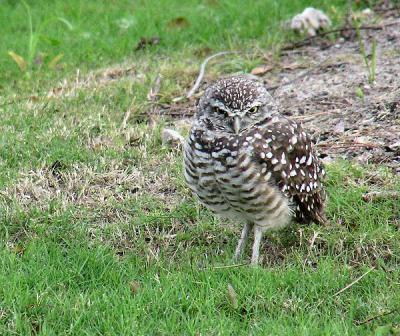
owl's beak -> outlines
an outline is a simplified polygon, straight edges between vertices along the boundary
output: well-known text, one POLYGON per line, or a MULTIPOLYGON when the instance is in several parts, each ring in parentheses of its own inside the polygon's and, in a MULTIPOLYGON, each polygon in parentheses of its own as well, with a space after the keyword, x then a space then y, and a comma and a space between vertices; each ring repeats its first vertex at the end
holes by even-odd
POLYGON ((233 127, 235 134, 239 134, 241 127, 241 122, 240 117, 236 115, 235 117, 234 115, 233 123, 233 127))

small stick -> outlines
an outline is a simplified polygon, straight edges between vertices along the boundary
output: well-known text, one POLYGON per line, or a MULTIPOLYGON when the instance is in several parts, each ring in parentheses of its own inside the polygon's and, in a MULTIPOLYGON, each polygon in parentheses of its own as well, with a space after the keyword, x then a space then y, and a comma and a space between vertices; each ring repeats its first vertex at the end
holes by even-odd
POLYGON ((153 122, 150 115, 155 114, 156 110, 157 96, 159 93, 161 86, 161 78, 162 78, 160 74, 158 74, 155 79, 147 95, 147 99, 149 103, 150 106, 146 113, 149 117, 152 122, 153 122))
POLYGON ((400 198, 400 193, 394 191, 384 192, 380 192, 376 191, 378 192, 370 192, 363 195, 362 194, 362 199, 367 202, 370 201, 384 199, 388 199, 388 198, 392 199, 396 199, 400 198))
POLYGON ((387 311, 370 317, 362 321, 355 321, 355 324, 358 326, 369 323, 370 322, 380 317, 381 317, 392 314, 393 313, 397 310, 395 309, 393 310, 387 311))
POLYGON ((366 272, 360 276, 352 282, 334 294, 333 297, 335 297, 342 293, 351 287, 358 282, 364 277, 368 274, 373 270, 376 269, 373 267, 366 272))
POLYGON ((319 232, 315 231, 313 233, 313 237, 311 239, 310 243, 309 250, 313 250, 312 249, 314 245, 315 241, 319 234, 319 232))
POLYGON ((212 59, 216 57, 228 54, 235 53, 237 53, 234 51, 224 51, 212 55, 206 58, 201 65, 200 69, 199 74, 195 82, 195 83, 188 93, 187 92, 186 98, 190 98, 197 90, 200 85, 205 73, 205 68, 208 62, 212 59))
POLYGON ((248 263, 243 263, 241 264, 225 265, 219 266, 215 266, 211 268, 213 269, 224 269, 233 268, 240 267, 248 265, 248 263))
POLYGON ((129 107, 124 116, 122 123, 121 122, 120 130, 122 130, 126 128, 127 122, 130 117, 133 107, 135 103, 136 98, 134 97, 130 107, 129 107))
POLYGON ((162 75, 158 74, 155 79, 153 83, 154 83, 152 87, 150 89, 147 95, 147 98, 149 102, 154 103, 160 90, 161 84, 161 76, 162 75))
POLYGON ((328 31, 320 33, 319 34, 314 36, 308 37, 298 42, 293 43, 289 45, 282 47, 281 50, 285 51, 304 46, 309 42, 316 38, 328 35, 328 34, 337 33, 348 31, 354 31, 358 29, 361 30, 381 30, 389 26, 395 25, 400 23, 400 21, 396 21, 394 22, 390 22, 386 24, 381 25, 369 26, 362 26, 358 28, 353 27, 349 27, 337 29, 335 29, 328 31))
POLYGON ((379 13, 383 13, 391 11, 398 11, 400 10, 400 6, 392 6, 394 7, 386 8, 374 8, 373 11, 379 13))
POLYGON ((306 258, 304 259, 303 266, 303 271, 305 271, 305 267, 309 257, 310 257, 311 251, 314 245, 315 241, 317 238, 319 234, 319 232, 315 231, 313 233, 312 239, 311 237, 310 243, 307 254, 306 258))
POLYGON ((340 114, 343 112, 337 111, 325 111, 327 112, 322 112, 310 114, 298 116, 293 116, 289 117, 289 119, 300 120, 306 119, 308 118, 312 118, 316 116, 331 114, 340 114))
POLYGON ((365 147, 378 148, 383 147, 383 146, 370 143, 359 143, 355 142, 353 143, 340 143, 336 145, 334 144, 327 143, 323 143, 317 144, 318 147, 338 149, 339 148, 361 147, 365 147))

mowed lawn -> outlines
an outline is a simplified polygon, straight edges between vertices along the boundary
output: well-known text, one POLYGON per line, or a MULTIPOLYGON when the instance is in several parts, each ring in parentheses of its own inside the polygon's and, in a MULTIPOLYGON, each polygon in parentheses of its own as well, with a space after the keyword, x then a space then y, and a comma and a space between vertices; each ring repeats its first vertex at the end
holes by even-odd
POLYGON ((186 93, 196 78, 199 66, 206 56, 224 50, 243 51, 212 63, 207 70, 207 79, 230 73, 243 73, 262 63, 263 54, 275 52, 284 41, 294 37, 283 29, 283 22, 310 5, 323 9, 338 23, 346 10, 347 1, 235 1, 221 0, 187 1, 168 0, 162 1, 17 1, 0 1, 1 42, 0 47, 0 335, 400 335, 400 205, 398 199, 384 198, 369 202, 363 201, 363 193, 372 190, 399 191, 400 180, 384 167, 358 165, 343 160, 327 166, 328 214, 330 225, 326 227, 294 225, 280 232, 266 234, 262 248, 262 265, 254 269, 245 264, 251 255, 248 249, 240 265, 233 265, 231 259, 241 229, 240 225, 216 218, 192 197, 183 180, 180 150, 161 145, 161 129, 173 121, 169 116, 152 116, 148 93, 161 76, 158 104, 167 105, 186 93), (159 43, 137 49, 140 39, 156 37, 159 43))

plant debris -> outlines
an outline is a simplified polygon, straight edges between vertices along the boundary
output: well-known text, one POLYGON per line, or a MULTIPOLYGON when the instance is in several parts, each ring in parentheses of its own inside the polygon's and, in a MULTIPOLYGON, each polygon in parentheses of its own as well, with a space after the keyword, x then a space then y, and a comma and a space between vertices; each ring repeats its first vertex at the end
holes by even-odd
POLYGON ((158 45, 160 42, 160 37, 156 36, 154 36, 149 38, 143 37, 140 39, 134 50, 136 51, 144 49, 149 46, 151 46, 158 45))
POLYGON ((323 11, 316 9, 312 7, 308 7, 302 13, 295 15, 291 21, 290 28, 296 32, 305 33, 309 36, 314 36, 321 30, 330 27, 331 21, 327 15, 323 11))
POLYGON ((188 20, 184 17, 180 16, 170 20, 167 24, 167 26, 169 29, 180 28, 186 28, 190 26, 190 24, 188 20))
POLYGON ((369 83, 369 74, 360 51, 360 42, 356 40, 347 40, 339 39, 328 47, 320 42, 285 53, 282 57, 281 63, 290 63, 301 60, 303 64, 308 62, 310 69, 316 64, 322 64, 306 76, 299 79, 297 70, 288 71, 283 68, 278 72, 269 72, 263 78, 265 83, 277 85, 274 96, 280 104, 284 115, 301 122, 308 131, 313 134, 320 152, 329 161, 339 158, 352 159, 362 164, 371 163, 385 165, 391 168, 395 174, 400 174, 400 151, 397 145, 400 139, 400 83, 397 76, 400 70, 400 34, 393 18, 387 18, 380 23, 381 29, 359 31, 367 52, 372 48, 373 41, 376 41, 376 77, 374 83, 369 83))

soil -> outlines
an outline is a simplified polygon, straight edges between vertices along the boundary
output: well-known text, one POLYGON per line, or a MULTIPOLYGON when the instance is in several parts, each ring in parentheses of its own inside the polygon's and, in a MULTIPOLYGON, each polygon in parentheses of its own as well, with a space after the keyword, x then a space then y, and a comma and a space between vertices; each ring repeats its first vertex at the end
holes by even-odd
MULTIPOLYGON (((387 166, 396 174, 400 174, 400 14, 395 10, 387 17, 379 17, 379 23, 364 23, 363 26, 372 29, 361 29, 359 38, 353 28, 336 33, 335 39, 331 34, 326 34, 294 43, 283 48, 279 62, 274 62, 270 56, 266 56, 264 65, 265 73, 258 77, 263 81, 280 105, 282 114, 301 123, 315 138, 321 157, 327 162, 340 158, 357 160, 360 164, 373 163, 387 166), (365 56, 372 65, 374 40, 376 43, 376 68, 374 81, 369 76, 370 72, 365 62, 365 56)), ((181 111, 187 116, 194 112, 195 102, 191 100, 190 104, 181 102, 163 111, 170 115, 183 117, 181 111)))
POLYGON ((400 172, 400 20, 390 17, 379 23, 382 29, 361 31, 361 36, 369 62, 372 61, 372 45, 376 40, 376 69, 374 82, 369 79, 369 72, 360 48, 360 39, 355 36, 346 39, 342 37, 332 43, 322 39, 315 39, 314 44, 288 51, 282 58, 282 64, 292 64, 292 68, 287 66, 278 75, 268 74, 264 77, 268 83, 291 83, 279 87, 273 94, 282 107, 283 114, 302 122, 305 128, 314 135, 322 157, 331 160, 339 158, 354 159, 360 163, 373 163, 384 164, 392 168, 398 175, 400 172), (293 82, 289 82, 302 74, 305 70, 307 75, 293 82), (310 70, 300 69, 304 63, 310 70))

